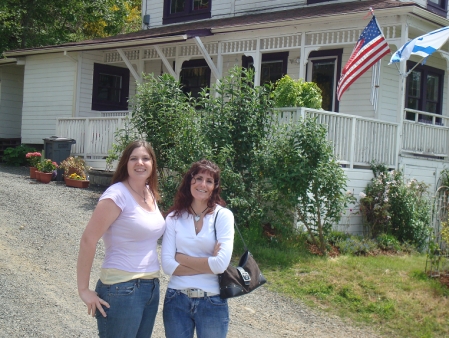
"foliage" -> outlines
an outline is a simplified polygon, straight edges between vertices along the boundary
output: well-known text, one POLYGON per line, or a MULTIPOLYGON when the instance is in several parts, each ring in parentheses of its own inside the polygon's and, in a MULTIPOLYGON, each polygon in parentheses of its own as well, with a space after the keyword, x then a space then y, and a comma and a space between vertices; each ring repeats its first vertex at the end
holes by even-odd
MULTIPOLYGON (((302 222, 306 222, 313 236, 319 233, 320 241, 324 242, 333 222, 338 222, 339 215, 346 202, 344 190, 346 180, 342 170, 334 158, 330 144, 326 140, 326 129, 313 120, 306 120, 294 125, 283 127, 277 123, 271 111, 273 104, 268 86, 253 86, 253 71, 236 67, 216 85, 209 90, 205 88, 197 100, 183 93, 180 83, 167 74, 159 76, 144 75, 145 81, 138 86, 138 91, 132 103, 133 113, 128 126, 116 135, 117 144, 108 159, 112 161, 131 139, 144 138, 152 144, 158 161, 158 171, 164 207, 169 207, 182 175, 194 161, 204 158, 210 159, 218 164, 222 171, 221 180, 224 198, 234 213, 237 223, 258 233, 261 228, 273 229, 284 238, 288 238, 294 225, 295 210, 299 195, 301 205, 298 209, 302 222), (318 218, 314 218, 313 214, 319 214, 318 218)), ((271 245, 281 237, 271 237, 271 245)))
POLYGON ((286 74, 276 82, 274 91, 271 93, 276 107, 305 107, 317 109, 321 109, 322 101, 321 90, 315 82, 306 82, 302 79, 294 80, 286 74))
POLYGON ((42 155, 40 152, 30 152, 26 154, 26 156, 27 160, 31 168, 32 167, 36 167, 37 163, 41 161, 42 155))
POLYGON ((25 165, 27 162, 26 154, 32 152, 36 152, 36 149, 33 148, 22 144, 16 147, 9 147, 4 150, 2 158, 3 162, 8 165, 14 166, 18 166, 25 165))
POLYGON ((270 179, 270 184, 283 198, 284 205, 296 210, 299 223, 305 226, 313 243, 319 247, 323 254, 326 250, 327 240, 333 225, 339 222, 342 212, 349 202, 354 200, 352 194, 345 194, 346 182, 346 177, 341 167, 334 156, 332 145, 326 140, 326 127, 320 124, 313 118, 307 118, 299 123, 287 125, 279 128, 279 133, 275 134, 270 142, 272 146, 267 149, 267 159, 264 169, 270 179))
POLYGON ((400 251, 401 249, 401 244, 393 235, 387 234, 379 234, 381 235, 377 236, 376 241, 378 245, 379 248, 383 250, 389 250, 400 251))
POLYGON ((38 166, 39 171, 43 172, 48 173, 52 172, 58 168, 58 166, 56 162, 54 162, 50 159, 46 159, 41 162, 40 161, 40 166, 38 166))
POLYGON ((0 54, 7 50, 28 48, 59 44, 68 42, 107 36, 139 30, 141 26, 140 11, 141 1, 137 0, 120 1, 116 0, 69 0, 63 1, 51 0, 27 1, 5 0, 0 3, 0 54))
POLYGON ((362 237, 354 236, 350 236, 350 237, 336 243, 336 245, 339 250, 341 254, 360 255, 366 255, 374 251, 377 247, 376 241, 370 239, 366 239, 362 237))
POLYGON ((430 232, 430 216, 431 207, 429 199, 427 196, 427 186, 423 183, 414 180, 404 183, 403 175, 401 171, 394 171, 389 172, 385 166, 381 165, 372 165, 374 177, 365 189, 365 196, 360 199, 360 211, 365 221, 367 234, 370 238, 374 238, 383 233, 385 234, 392 235, 402 243, 409 242, 413 244, 419 249, 423 249, 430 232))
POLYGON ((64 160, 60 162, 59 168, 64 170, 64 176, 68 176, 70 172, 74 172, 76 174, 80 176, 84 176, 85 178, 85 171, 90 169, 90 168, 86 166, 85 160, 83 158, 70 156, 64 160))

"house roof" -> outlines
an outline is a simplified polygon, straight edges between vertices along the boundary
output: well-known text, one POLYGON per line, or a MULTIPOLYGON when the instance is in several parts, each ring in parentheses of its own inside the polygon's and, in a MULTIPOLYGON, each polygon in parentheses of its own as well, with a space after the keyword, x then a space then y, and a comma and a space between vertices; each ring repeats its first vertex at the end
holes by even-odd
POLYGON ((126 34, 122 34, 110 37, 74 42, 51 46, 7 51, 3 55, 13 57, 62 51, 96 50, 100 49, 121 48, 144 45, 181 41, 185 40, 202 30, 211 32, 218 31, 236 31, 260 25, 277 24, 284 22, 343 15, 368 12, 370 6, 377 12, 387 10, 391 10, 403 8, 420 8, 415 2, 404 2, 393 0, 378 0, 376 1, 363 1, 323 4, 272 12, 268 12, 216 19, 211 19, 163 26, 126 34))

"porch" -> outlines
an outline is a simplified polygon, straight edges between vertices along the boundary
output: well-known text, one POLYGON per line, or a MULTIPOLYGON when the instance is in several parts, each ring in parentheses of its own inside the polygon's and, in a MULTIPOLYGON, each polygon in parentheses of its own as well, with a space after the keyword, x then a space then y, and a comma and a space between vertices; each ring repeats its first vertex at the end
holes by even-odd
MULTIPOLYGON (((398 168, 399 155, 409 155, 446 161, 449 157, 449 117, 408 109, 404 109, 402 122, 398 123, 389 122, 352 115, 299 107, 274 109, 282 123, 299 121, 301 118, 311 116, 317 118, 319 122, 327 126, 327 137, 332 143, 334 147, 334 153, 344 168, 367 168, 372 161, 386 164, 389 168, 398 168)), ((115 140, 115 132, 123 127, 130 113, 126 111, 119 112, 102 112, 100 117, 80 118, 63 118, 57 119, 56 134, 60 136, 76 139, 76 144, 72 145, 71 154, 86 159, 87 164, 96 169, 106 169, 106 158, 115 140)))

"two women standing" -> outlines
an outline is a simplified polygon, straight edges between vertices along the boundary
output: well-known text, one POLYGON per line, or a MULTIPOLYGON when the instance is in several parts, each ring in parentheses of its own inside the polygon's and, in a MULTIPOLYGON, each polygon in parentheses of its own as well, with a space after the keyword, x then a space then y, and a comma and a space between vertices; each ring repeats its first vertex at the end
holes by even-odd
POLYGON ((162 249, 162 264, 164 272, 171 276, 164 302, 163 319, 167 338, 193 337, 195 327, 198 338, 215 337, 226 337, 229 320, 227 301, 220 298, 217 274, 225 271, 231 259, 234 233, 232 212, 224 208, 225 203, 220 196, 220 170, 214 163, 204 160, 194 163, 183 179, 165 223, 156 202, 159 197, 157 186, 156 159, 151 145, 142 141, 135 141, 128 146, 123 153, 113 178, 113 184, 102 196, 81 238, 77 270, 79 295, 87 306, 88 313, 96 317, 100 337, 151 337, 159 301, 159 263, 157 253, 157 241, 164 233, 162 249), (97 243, 102 236, 105 246, 105 257, 95 292, 89 289, 90 274, 97 243))

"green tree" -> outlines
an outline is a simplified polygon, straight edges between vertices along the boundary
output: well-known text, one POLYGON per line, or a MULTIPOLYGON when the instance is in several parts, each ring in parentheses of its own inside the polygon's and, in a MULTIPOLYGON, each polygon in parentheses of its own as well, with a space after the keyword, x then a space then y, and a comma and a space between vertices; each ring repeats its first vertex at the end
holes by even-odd
POLYGON ((140 12, 140 1, 136 0, 121 1, 117 0, 9 0, 3 0, 0 4, 0 54, 7 50, 11 50, 37 47, 87 39, 107 36, 139 29, 136 23, 140 21, 140 16, 136 17, 136 12, 140 12))

